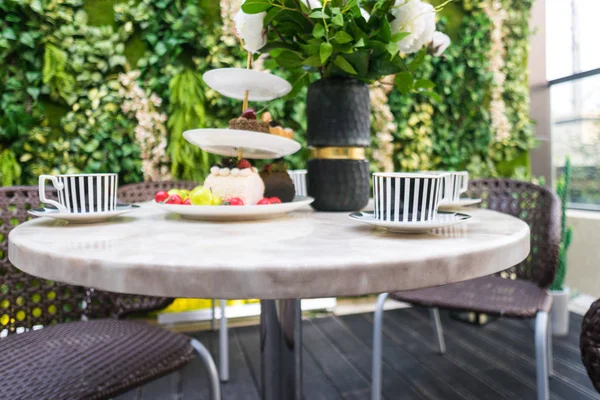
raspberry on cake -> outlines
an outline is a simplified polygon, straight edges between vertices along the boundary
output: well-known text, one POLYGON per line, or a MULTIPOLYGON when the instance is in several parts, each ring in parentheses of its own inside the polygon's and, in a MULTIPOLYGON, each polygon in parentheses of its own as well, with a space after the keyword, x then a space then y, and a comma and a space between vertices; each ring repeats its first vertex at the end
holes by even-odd
POLYGON ((231 165, 232 168, 216 166, 212 167, 210 171, 210 175, 205 179, 204 187, 209 188, 214 195, 226 200, 236 198, 241 199, 245 205, 256 205, 258 201, 264 197, 265 186, 256 168, 252 167, 250 163, 246 160, 240 160, 237 164, 231 165))
POLYGON ((260 132, 265 133, 269 133, 269 124, 262 120, 257 120, 256 113, 253 108, 249 108, 244 111, 240 117, 229 120, 229 128, 234 129, 252 131, 260 132))

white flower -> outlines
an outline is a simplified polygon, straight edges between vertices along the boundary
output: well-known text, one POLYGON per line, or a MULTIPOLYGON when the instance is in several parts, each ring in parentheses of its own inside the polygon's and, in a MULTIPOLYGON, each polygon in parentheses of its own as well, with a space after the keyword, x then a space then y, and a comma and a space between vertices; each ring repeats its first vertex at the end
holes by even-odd
POLYGON ((436 31, 433 36, 432 41, 430 45, 433 50, 433 55, 437 57, 441 56, 444 51, 450 46, 451 42, 450 38, 445 34, 441 32, 436 31))
POLYGON ((420 0, 396 0, 391 12, 395 18, 391 23, 392 33, 403 32, 410 32, 410 35, 398 42, 398 47, 401 52, 408 54, 415 53, 432 41, 435 30, 435 10, 431 4, 425 3, 420 0))
POLYGON ((245 14, 241 8, 234 18, 237 34, 243 40, 245 49, 251 53, 255 53, 266 44, 267 38, 266 31, 263 27, 263 22, 267 12, 263 12, 255 14, 245 14))
POLYGON ((310 9, 321 8, 322 6, 320 0, 300 0, 302 4, 303 4, 310 9))
POLYGON ((363 18, 368 22, 370 18, 370 16, 368 12, 365 9, 361 8, 360 7, 360 11, 363 18))

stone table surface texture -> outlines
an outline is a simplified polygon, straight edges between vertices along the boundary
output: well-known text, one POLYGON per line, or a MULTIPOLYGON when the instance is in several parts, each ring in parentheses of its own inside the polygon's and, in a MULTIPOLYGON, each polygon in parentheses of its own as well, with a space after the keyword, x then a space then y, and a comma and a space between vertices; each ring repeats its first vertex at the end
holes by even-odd
POLYGON ((146 205, 124 216, 102 223, 83 225, 45 218, 31 220, 13 229, 9 236, 9 260, 21 270, 43 278, 117 292, 174 297, 283 299, 331 296, 350 296, 435 286, 492 274, 517 264, 529 254, 529 229, 526 223, 514 217, 489 210, 471 209, 465 211, 474 217, 462 224, 425 234, 414 235, 393 233, 349 220, 347 213, 321 213, 307 208, 278 219, 252 222, 216 223, 187 220, 164 212, 151 204, 146 205))

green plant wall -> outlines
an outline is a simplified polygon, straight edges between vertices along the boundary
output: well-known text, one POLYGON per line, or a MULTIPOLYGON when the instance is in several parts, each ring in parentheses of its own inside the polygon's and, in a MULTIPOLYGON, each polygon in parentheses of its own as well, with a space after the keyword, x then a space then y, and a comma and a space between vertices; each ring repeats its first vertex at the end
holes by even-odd
MULTIPOLYGON (((219 7, 236 1, 190 0, 52 0, 5 0, 0 3, 0 181, 3 185, 35 183, 37 175, 44 173, 118 171, 123 183, 143 180, 140 145, 136 135, 140 122, 123 108, 126 101, 119 74, 139 69, 138 83, 147 98, 155 94, 160 100, 157 112, 166 114, 166 153, 170 160, 170 174, 176 178, 202 180, 215 158, 187 144, 182 137, 183 130, 201 127, 222 127, 242 110, 240 102, 221 97, 203 84, 202 73, 213 68, 244 66, 245 56, 230 29, 231 22, 219 7)), ((453 43, 442 58, 427 58, 421 74, 436 83, 435 95, 403 95, 394 89, 388 92, 386 101, 394 127, 389 145, 391 161, 396 170, 438 169, 442 168, 467 169, 477 176, 527 176, 529 169, 528 152, 533 145, 528 99, 527 64, 528 18, 532 0, 499 0, 493 1, 457 0, 447 5, 441 14, 440 27, 452 37, 453 43), (490 49, 494 23, 486 11, 495 4, 502 8, 503 72, 505 78, 502 88, 503 112, 510 127, 510 136, 498 139, 490 109, 495 84, 490 49)), ((255 105, 259 109, 266 108, 287 126, 295 128, 297 139, 304 145, 306 88, 300 87, 292 95, 268 104, 255 105)), ((291 168, 303 168, 310 151, 305 149, 288 158, 291 168)), ((377 124, 373 124, 373 152, 381 147, 377 124)), ((383 165, 375 159, 373 169, 380 169, 383 165)), ((273 72, 287 77, 286 70, 273 72)), ((257 60, 267 67, 270 60, 257 60)))

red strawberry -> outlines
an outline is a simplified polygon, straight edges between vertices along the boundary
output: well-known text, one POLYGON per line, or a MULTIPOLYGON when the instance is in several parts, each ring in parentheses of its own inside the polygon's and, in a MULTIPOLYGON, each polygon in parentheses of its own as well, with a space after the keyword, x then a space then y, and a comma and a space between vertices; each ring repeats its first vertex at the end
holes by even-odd
POLYGON ((252 168, 252 166, 248 160, 244 159, 243 159, 239 161, 237 165, 237 168, 241 169, 245 169, 252 168))
POLYGON ((228 200, 229 204, 229 205, 234 206, 243 206, 244 204, 244 203, 242 199, 235 197, 237 198, 232 198, 228 200))
POLYGON ((169 193, 168 195, 167 191, 158 191, 155 195, 155 202, 160 203, 166 201, 169 197, 169 193))
POLYGON ((267 205, 271 204, 269 199, 267 198, 263 198, 256 204, 259 205, 267 205))
POLYGON ((179 195, 175 194, 169 196, 165 203, 168 204, 182 204, 182 199, 179 195))
POLYGON ((277 197, 271 197, 270 199, 269 197, 270 204, 280 204, 283 202, 277 197))
POLYGON ((190 198, 188 198, 181 204, 186 205, 191 205, 191 201, 190 198))

